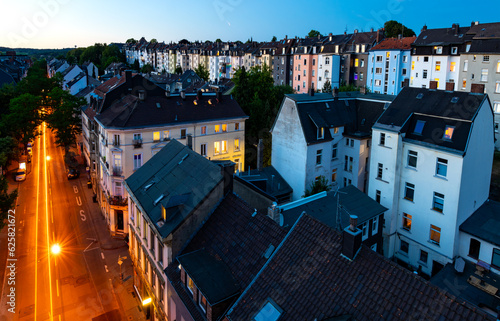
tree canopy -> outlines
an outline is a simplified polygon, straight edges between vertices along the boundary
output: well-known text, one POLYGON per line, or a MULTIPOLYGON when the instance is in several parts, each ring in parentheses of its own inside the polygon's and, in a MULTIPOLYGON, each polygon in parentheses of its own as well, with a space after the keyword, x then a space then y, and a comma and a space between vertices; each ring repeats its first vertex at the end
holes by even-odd
POLYGON ((150 64, 147 64, 143 65, 143 66, 140 71, 142 72, 140 73, 149 73, 153 71, 154 71, 154 67, 150 64))
POLYGON ((313 181, 305 191, 305 193, 302 197, 307 197, 321 192, 324 191, 329 191, 331 190, 331 186, 328 182, 328 181, 325 177, 321 175, 314 181, 313 181))
POLYGON ((311 38, 312 37, 316 37, 321 36, 321 33, 319 31, 312 29, 307 35, 307 37, 311 38))
POLYGON ((415 36, 415 32, 411 29, 394 20, 390 20, 384 23, 384 27, 385 37, 390 38, 394 37, 398 37, 401 33, 403 37, 410 37, 415 36))
POLYGON ((194 72, 202 79, 205 81, 208 81, 209 77, 209 71, 203 64, 199 64, 197 68, 195 68, 194 72))

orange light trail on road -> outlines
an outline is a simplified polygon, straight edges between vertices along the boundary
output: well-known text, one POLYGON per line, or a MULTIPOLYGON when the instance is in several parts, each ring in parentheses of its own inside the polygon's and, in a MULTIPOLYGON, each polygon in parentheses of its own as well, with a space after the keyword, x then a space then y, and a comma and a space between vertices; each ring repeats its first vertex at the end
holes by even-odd
MULTIPOLYGON (((38 168, 37 173, 37 184, 36 182, 37 188, 36 196, 35 219, 36 224, 35 227, 35 238, 34 243, 37 244, 38 240, 38 223, 39 205, 39 201, 40 193, 39 195, 40 177, 40 171, 38 168)), ((38 248, 36 248, 35 251, 35 290, 34 317, 34 321, 36 321, 37 315, 37 273, 38 267, 37 269, 38 259, 38 248)), ((41 157, 40 148, 40 137, 38 137, 38 145, 37 143, 38 157, 37 164, 40 164, 40 155, 41 157)), ((33 169, 33 164, 32 166, 32 171, 33 169)))
POLYGON ((47 164, 46 141, 46 127, 44 122, 43 136, 44 164, 44 176, 45 180, 44 184, 45 188, 45 204, 46 224, 47 246, 48 263, 49 285, 49 293, 50 311, 49 315, 51 320, 53 320, 53 314, 52 291, 51 268, 50 260, 51 258, 50 252, 49 227, 48 192, 48 177, 47 164))

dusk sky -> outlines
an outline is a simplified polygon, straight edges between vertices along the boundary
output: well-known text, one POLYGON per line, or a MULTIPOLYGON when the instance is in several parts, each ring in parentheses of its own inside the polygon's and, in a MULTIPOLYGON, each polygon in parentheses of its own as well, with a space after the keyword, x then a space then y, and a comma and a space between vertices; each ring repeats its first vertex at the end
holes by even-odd
POLYGON ((97 43, 124 42, 129 38, 139 39, 143 36, 148 40, 155 38, 161 42, 178 41, 185 38, 191 41, 221 39, 225 41, 246 40, 252 37, 257 41, 270 41, 272 37, 303 37, 313 28, 324 34, 339 34, 345 31, 352 33, 354 29, 367 31, 371 28, 381 28, 386 20, 397 20, 418 33, 425 23, 430 28, 451 27, 452 23, 458 23, 462 26, 470 25, 471 21, 478 21, 482 23, 500 21, 498 10, 500 6, 498 1, 483 1, 479 6, 463 1, 398 0, 380 1, 361 0, 357 1, 307 1, 289 0, 285 1, 241 0, 194 0, 188 1, 158 0, 145 0, 141 1, 117 0, 22 0, 18 1, 4 1, 0 14, 0 46, 15 48, 51 48, 84 47, 97 43))

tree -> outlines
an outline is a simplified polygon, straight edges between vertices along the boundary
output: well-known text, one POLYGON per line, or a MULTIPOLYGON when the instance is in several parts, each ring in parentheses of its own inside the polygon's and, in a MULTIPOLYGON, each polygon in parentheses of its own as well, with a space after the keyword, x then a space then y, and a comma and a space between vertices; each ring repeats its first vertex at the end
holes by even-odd
POLYGON ((17 146, 19 145, 16 140, 12 137, 10 136, 6 136, 8 137, 1 137, 0 140, 0 166, 4 167, 4 168, 8 165, 10 161, 17 158, 18 154, 17 146))
POLYGON ((72 95, 58 87, 56 87, 48 94, 51 111, 47 117, 48 126, 55 131, 56 139, 56 144, 63 147, 67 150, 75 141, 76 135, 80 134, 82 124, 80 115, 81 107, 87 103, 83 98, 78 98, 72 95))
POLYGON ((322 90, 323 93, 330 93, 332 92, 332 88, 331 83, 328 79, 324 84, 322 90))
POLYGON ((181 75, 183 72, 182 68, 181 66, 177 66, 174 71, 175 74, 181 75))
POLYGON ((140 67, 139 62, 137 59, 135 59, 133 64, 132 65, 132 69, 138 71, 139 71, 140 67))
POLYGON ((384 25, 385 37, 389 38, 394 37, 398 37, 401 33, 403 37, 410 37, 415 36, 415 32, 411 29, 394 20, 390 20, 384 23, 384 25))
POLYGON ((5 225, 4 220, 8 218, 8 211, 12 209, 16 200, 18 193, 17 189, 10 193, 8 191, 8 184, 7 179, 4 175, 0 175, 0 230, 2 230, 5 225))
POLYGON ((273 36, 271 42, 273 42, 277 41, 277 37, 275 36, 273 36))
POLYGON ((206 81, 208 81, 209 77, 209 71, 203 64, 199 64, 197 68, 195 68, 194 72, 202 79, 206 81))
POLYGON ((142 72, 140 73, 149 73, 153 71, 154 71, 154 67, 150 64, 147 64, 143 65, 143 66, 140 71, 142 72))
POLYGON ((321 192, 324 191, 329 191, 331 190, 331 186, 328 182, 328 181, 325 177, 321 175, 311 183, 307 189, 305 191, 305 195, 304 193, 303 197, 307 197, 321 192))
POLYGON ((101 64, 103 68, 105 68, 114 62, 124 62, 126 61, 124 53, 122 53, 119 47, 115 45, 109 45, 104 49, 102 55, 101 60, 101 64))
POLYGON ((223 41, 219 38, 218 38, 214 41, 217 43, 221 43, 223 41))
POLYGON ((36 96, 29 93, 25 93, 11 100, 9 106, 9 113, 4 115, 1 120, 0 126, 4 129, 8 136, 12 136, 22 143, 27 143, 29 139, 34 137, 35 129, 40 123, 40 116, 38 108, 39 108, 41 100, 39 96, 36 96))
POLYGON ((151 43, 155 44, 159 42, 156 40, 158 39, 154 38, 150 40, 150 44, 151 43))
POLYGON ((320 32, 316 30, 312 29, 307 35, 308 38, 309 36, 309 38, 321 36, 320 32))
POLYGON ((136 44, 138 41, 137 40, 133 38, 130 38, 126 40, 126 44, 136 44))

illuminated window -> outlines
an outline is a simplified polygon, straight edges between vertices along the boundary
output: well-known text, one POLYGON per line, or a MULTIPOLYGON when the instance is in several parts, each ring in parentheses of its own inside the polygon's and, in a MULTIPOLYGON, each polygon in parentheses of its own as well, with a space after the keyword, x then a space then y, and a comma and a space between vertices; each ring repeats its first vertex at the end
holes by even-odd
POLYGON ((240 149, 239 139, 238 138, 234 140, 234 147, 235 151, 239 151, 240 149))
POLYGON ((390 58, 390 52, 386 52, 386 58, 390 58))
POLYGON ((438 47, 434 47, 434 48, 436 52, 436 54, 442 54, 442 48, 443 50, 442 46, 436 46, 438 47))
POLYGON ((481 79, 479 79, 483 82, 487 82, 488 80, 488 69, 482 69, 481 72, 481 79))
POLYGON ((381 80, 375 80, 375 86, 381 86, 381 80))
POLYGON ((462 83, 462 89, 466 89, 466 85, 467 83, 466 78, 463 78, 462 83))
POLYGON ((206 133, 206 126, 202 126, 201 129, 200 134, 202 135, 206 135, 207 131, 206 133))
POLYGON ((215 125, 215 133, 219 133, 220 131, 220 125, 215 125))
POLYGON ((159 131, 157 132, 153 132, 153 141, 155 141, 155 142, 160 140, 160 133, 159 131))
POLYGON ((416 61, 412 61, 411 70, 414 70, 415 62, 416 61))
POLYGON ((201 308, 204 312, 206 312, 207 306, 207 301, 206 299, 200 291, 199 293, 199 299, 198 301, 201 308))
POLYGON ((222 132, 227 132, 227 124, 222 124, 222 132))
POLYGON ((451 62, 450 65, 450 72, 454 72, 455 71, 456 63, 457 62, 451 62))
POLYGON ((497 73, 500 73, 500 59, 497 63, 496 70, 497 73))
POLYGON ((337 128, 336 126, 333 130, 334 135, 335 134, 338 134, 339 130, 338 126, 337 128))
POLYGON ((189 291, 190 291, 193 295, 194 291, 195 286, 193 281, 186 273, 186 285, 189 291))
POLYGON ((436 61, 435 70, 436 71, 440 71, 440 65, 441 65, 440 61, 436 61))
POLYGON ((216 141, 218 142, 214 142, 214 154, 216 155, 220 153, 220 142, 216 141))
POLYGON ((432 209, 442 213, 444 208, 444 195, 440 193, 434 192, 433 197, 433 204, 432 209))
POLYGON ((332 172, 332 182, 336 182, 337 178, 337 169, 333 169, 332 172))
POLYGON ((227 151, 227 141, 223 141, 221 142, 222 148, 222 153, 226 153, 227 151))
POLYGON ((323 139, 324 137, 324 127, 319 127, 317 130, 317 139, 323 139))
POLYGON ((440 243, 441 228, 438 227, 434 225, 431 225, 430 230, 430 241, 435 244, 439 245, 440 243))
POLYGON ((435 78, 434 81, 436 81, 437 85, 436 83, 436 86, 439 87, 439 78, 435 78))
POLYGON ((493 111, 496 113, 500 113, 500 101, 495 101, 493 104, 493 111))
POLYGON ((497 81, 495 87, 495 93, 500 93, 500 81, 497 81))
POLYGON ((359 60, 360 59, 356 58, 354 64, 355 67, 358 67, 359 65, 359 60))
POLYGON ((358 74, 356 71, 354 74, 354 80, 358 80, 358 74))
POLYGON ((454 127, 452 126, 446 126, 445 131, 443 138, 443 139, 447 140, 451 140, 453 135, 454 127))

